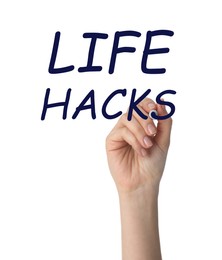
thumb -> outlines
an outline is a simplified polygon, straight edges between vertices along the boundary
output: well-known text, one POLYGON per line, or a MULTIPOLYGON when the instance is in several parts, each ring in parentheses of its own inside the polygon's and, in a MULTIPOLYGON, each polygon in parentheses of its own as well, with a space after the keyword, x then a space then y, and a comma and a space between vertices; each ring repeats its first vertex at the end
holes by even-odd
MULTIPOLYGON (((157 126, 157 134, 155 138, 156 143, 160 146, 160 148, 164 150, 165 151, 167 151, 168 148, 170 143, 170 137, 172 125, 172 118, 168 118, 164 120, 159 120, 157 126)), ((164 105, 157 104, 157 111, 159 116, 163 116, 168 114, 166 109, 164 105)))

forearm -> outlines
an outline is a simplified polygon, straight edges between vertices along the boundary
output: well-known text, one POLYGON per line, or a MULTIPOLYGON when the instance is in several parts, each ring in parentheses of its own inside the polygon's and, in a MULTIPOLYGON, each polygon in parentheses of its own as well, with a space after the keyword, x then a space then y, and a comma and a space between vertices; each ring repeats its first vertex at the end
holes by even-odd
POLYGON ((122 260, 161 260, 161 256, 159 236, 158 225, 158 189, 142 188, 130 193, 119 194, 120 204, 121 217, 122 231, 122 260))

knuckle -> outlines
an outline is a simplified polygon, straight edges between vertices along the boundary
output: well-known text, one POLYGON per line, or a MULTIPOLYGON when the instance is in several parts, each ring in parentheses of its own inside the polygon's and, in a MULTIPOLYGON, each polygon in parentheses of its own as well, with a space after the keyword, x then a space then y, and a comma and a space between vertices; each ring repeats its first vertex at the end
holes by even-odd
POLYGON ((121 115, 123 116, 120 117, 120 120, 124 123, 128 122, 127 121, 127 115, 129 114, 125 113, 121 115))

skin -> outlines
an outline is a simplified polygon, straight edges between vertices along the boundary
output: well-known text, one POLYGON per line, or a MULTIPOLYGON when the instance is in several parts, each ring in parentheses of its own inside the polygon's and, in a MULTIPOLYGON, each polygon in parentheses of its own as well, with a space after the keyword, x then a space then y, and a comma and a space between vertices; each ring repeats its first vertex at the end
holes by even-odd
MULTIPOLYGON (((152 119, 143 120, 137 113, 134 113, 131 121, 127 121, 127 112, 119 120, 106 139, 106 147, 108 162, 111 174, 116 185, 119 197, 120 204, 122 235, 122 260, 161 260, 161 255, 158 226, 158 201, 159 185, 164 169, 168 150, 170 142, 170 136, 172 123, 172 119, 160 120, 156 126, 152 119)), ((165 107, 156 103, 152 100, 147 98, 142 101, 138 106, 143 113, 148 115, 149 111, 155 109, 160 116, 168 114, 165 107)))

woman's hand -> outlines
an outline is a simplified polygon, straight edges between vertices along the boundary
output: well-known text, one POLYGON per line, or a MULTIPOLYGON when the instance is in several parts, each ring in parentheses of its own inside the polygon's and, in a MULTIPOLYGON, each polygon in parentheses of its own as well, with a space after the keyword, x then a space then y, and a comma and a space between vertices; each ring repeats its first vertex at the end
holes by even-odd
MULTIPOLYGON (((106 142, 106 146, 108 161, 111 173, 116 184, 119 193, 131 192, 144 187, 147 188, 154 188, 158 190, 159 185, 163 172, 170 140, 171 127, 172 123, 172 119, 160 120, 159 121, 156 127, 151 117, 146 120, 142 119, 138 114, 134 112, 131 122, 127 120, 127 113, 123 114, 113 129, 108 136, 106 142)), ((148 115, 151 110, 157 110, 158 115, 162 116, 168 114, 164 106, 156 104, 152 100, 147 98, 140 103, 138 107, 144 114, 148 115)))

